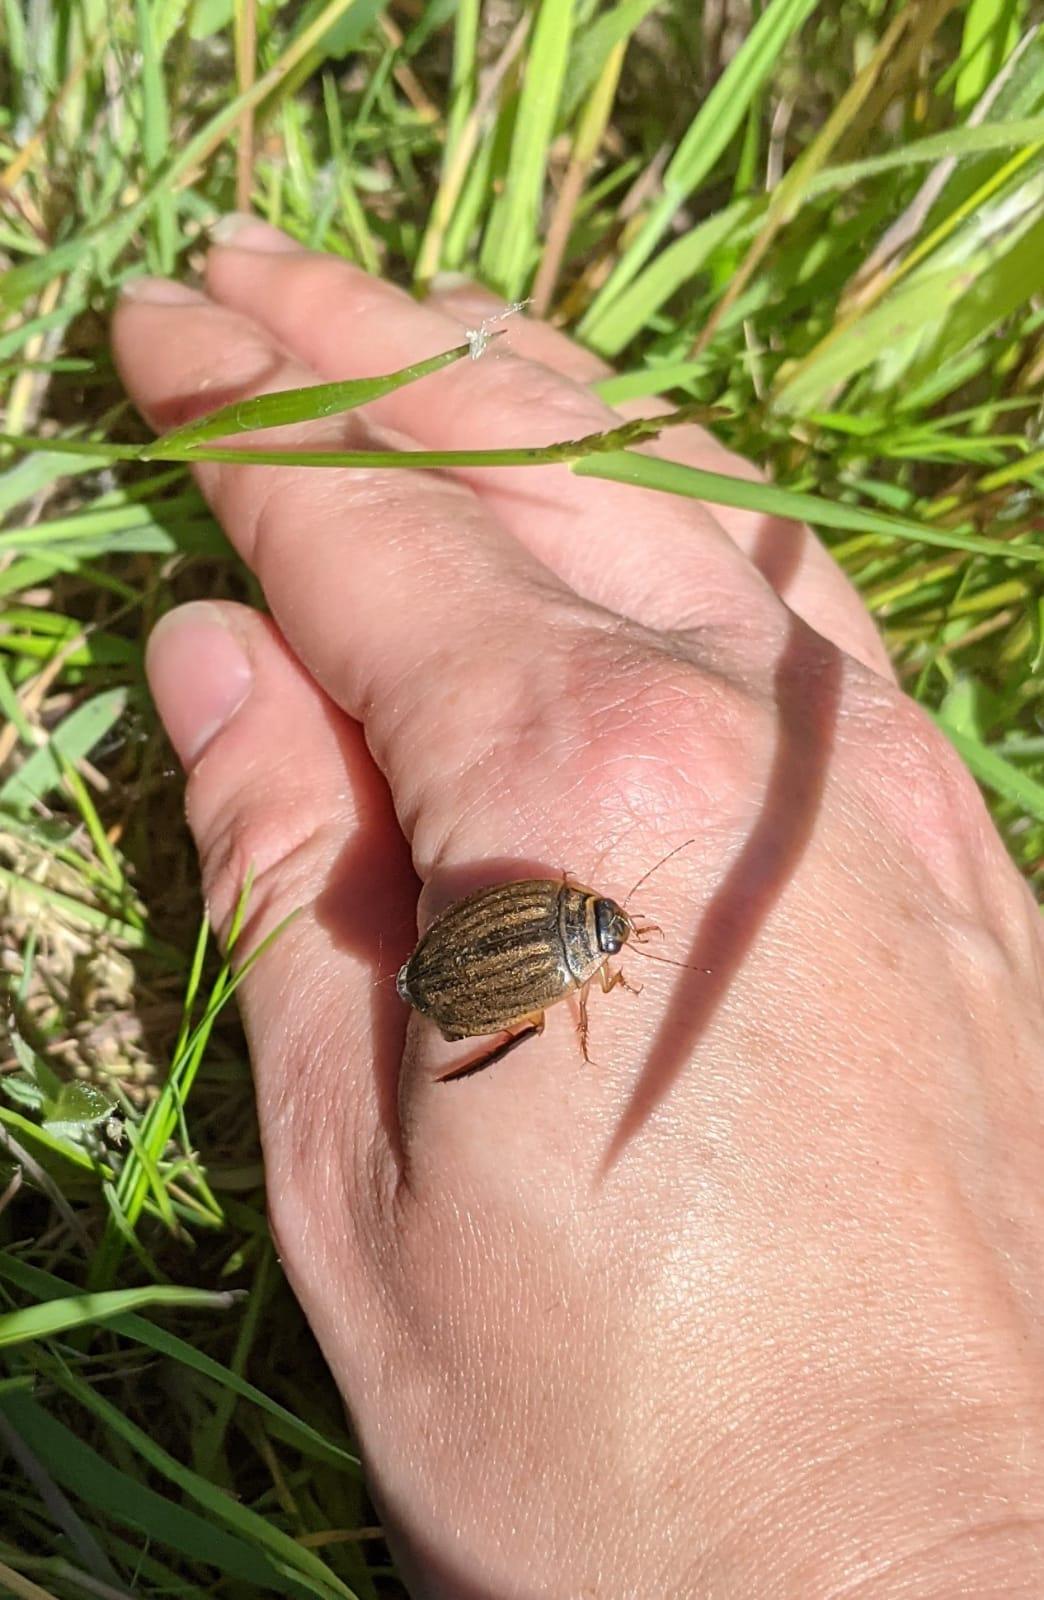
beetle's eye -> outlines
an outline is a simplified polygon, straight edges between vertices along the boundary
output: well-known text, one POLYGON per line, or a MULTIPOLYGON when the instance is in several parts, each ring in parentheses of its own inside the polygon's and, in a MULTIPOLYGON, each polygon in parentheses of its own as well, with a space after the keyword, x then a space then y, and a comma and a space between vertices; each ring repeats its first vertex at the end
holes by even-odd
POLYGON ((607 899, 598 899, 595 904, 595 926, 600 951, 606 954, 617 954, 626 940, 626 927, 623 915, 614 901, 607 899))

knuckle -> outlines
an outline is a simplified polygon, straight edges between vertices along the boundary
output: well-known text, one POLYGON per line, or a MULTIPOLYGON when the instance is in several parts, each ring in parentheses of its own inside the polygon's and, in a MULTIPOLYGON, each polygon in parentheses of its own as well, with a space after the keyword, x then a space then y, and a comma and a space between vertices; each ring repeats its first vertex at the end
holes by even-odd
POLYGON ((863 781, 871 808, 894 836, 903 840, 951 900, 964 908, 978 905, 978 862, 992 857, 996 839, 978 786, 957 752, 916 703, 898 691, 884 690, 869 718, 861 719, 864 740, 863 781))
POLYGON ((702 816, 732 809, 738 797, 760 782, 772 743, 772 711, 737 679, 702 660, 690 645, 678 649, 671 641, 626 623, 615 622, 592 626, 589 618, 558 657, 547 658, 544 680, 527 708, 519 707, 514 747, 535 758, 540 753, 559 785, 564 776, 581 804, 614 828, 623 823, 668 821, 680 814, 702 816))
POLYGON ((429 863, 455 855, 457 838, 472 831, 478 814, 503 807, 505 794, 512 795, 522 833, 543 838, 548 816, 579 809, 594 831, 609 837, 636 826, 677 828, 679 818, 733 817, 763 785, 775 740, 772 696, 760 694, 724 663, 732 652, 713 644, 704 653, 690 640, 672 640, 571 597, 541 595, 535 602, 532 628, 515 616, 494 659, 480 675, 467 651, 455 651, 433 669, 439 681, 438 698, 408 684, 394 697, 394 724, 385 726, 386 739, 411 752, 408 782, 397 789, 401 818, 419 859, 429 863), (542 646, 533 650, 534 629, 542 646))
MULTIPOLYGON (((506 419, 517 418, 512 434, 518 433, 531 443, 542 435, 547 443, 611 428, 619 422, 602 402, 588 390, 538 362, 505 355, 491 363, 483 378, 489 400, 500 403, 500 410, 506 419)), ((454 382, 474 384, 474 373, 470 363, 462 363, 460 375, 453 374, 454 382)))
MULTIPOLYGON (((325 498, 336 487, 327 480, 342 478, 340 473, 311 473, 308 469, 281 466, 277 468, 225 466, 222 472, 236 474, 245 470, 249 475, 249 489, 243 500, 237 520, 243 531, 243 542, 251 564, 263 586, 275 560, 279 562, 288 537, 295 537, 295 560, 307 561, 308 542, 296 542, 296 532, 303 522, 315 522, 324 509, 325 498)), ((321 547, 316 546, 311 558, 318 562, 322 555, 321 547)))
POLYGON ((887 699, 876 731, 888 781, 886 794, 900 809, 911 836, 933 838, 941 834, 966 829, 970 823, 977 823, 982 813, 982 801, 974 779, 952 746, 915 702, 896 692, 887 699))
POLYGON ((577 730, 575 742, 587 756, 591 786, 604 805, 638 819, 682 809, 702 815, 720 812, 761 778, 764 752, 771 748, 771 737, 762 737, 757 724, 770 721, 754 699, 730 679, 688 663, 653 657, 633 663, 612 682, 591 689, 591 713, 584 728, 577 730))

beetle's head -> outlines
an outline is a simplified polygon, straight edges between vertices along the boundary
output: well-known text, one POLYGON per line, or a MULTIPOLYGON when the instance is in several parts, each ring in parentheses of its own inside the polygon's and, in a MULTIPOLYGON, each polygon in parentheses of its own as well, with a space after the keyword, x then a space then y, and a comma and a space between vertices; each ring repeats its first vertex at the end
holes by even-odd
POLYGON ((615 901, 607 898, 601 898, 596 901, 594 909, 596 931, 599 949, 605 955, 617 954, 633 933, 633 925, 629 916, 615 901))

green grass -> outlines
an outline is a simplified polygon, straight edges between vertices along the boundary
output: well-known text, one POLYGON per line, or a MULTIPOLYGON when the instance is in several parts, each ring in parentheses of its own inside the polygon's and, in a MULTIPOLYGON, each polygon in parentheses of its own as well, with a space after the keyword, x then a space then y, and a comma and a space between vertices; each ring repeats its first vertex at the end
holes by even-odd
MULTIPOLYGON (((1044 427, 1044 43, 1023 0, 929 0, 888 10, 874 0, 778 0, 702 18, 692 0, 543 0, 528 10, 481 11, 476 0, 341 0, 260 11, 219 0, 4 1, 0 55, 0 394, 0 867, 5 1035, 0 1073, 0 1595, 398 1595, 331 1384, 280 1276, 267 1235, 248 1066, 230 998, 236 979, 201 927, 195 861, 181 822, 180 782, 143 688, 143 640, 166 607, 199 593, 255 596, 189 479, 186 460, 215 452, 205 427, 150 443, 122 397, 108 357, 104 322, 119 284, 135 272, 193 271, 216 215, 247 204, 300 238, 420 288, 441 268, 473 270, 511 300, 530 294, 617 366, 608 399, 662 393, 712 419, 721 438, 770 469, 772 487, 754 486, 628 454, 633 432, 579 442, 551 453, 576 469, 813 521, 868 600, 908 690, 931 710, 981 782, 1015 861, 1037 889, 1044 881, 1044 427)), ((237 426, 256 427, 366 401, 367 386, 331 385, 240 412, 237 426)), ((520 468, 549 452, 511 451, 520 468)))

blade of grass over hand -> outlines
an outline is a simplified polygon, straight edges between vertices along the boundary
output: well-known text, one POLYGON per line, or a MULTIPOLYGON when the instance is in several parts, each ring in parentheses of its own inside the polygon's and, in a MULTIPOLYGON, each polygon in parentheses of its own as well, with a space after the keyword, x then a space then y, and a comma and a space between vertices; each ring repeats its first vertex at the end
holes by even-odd
POLYGON ((575 473, 677 494, 717 504, 762 512, 769 517, 779 517, 852 532, 864 532, 1004 559, 1037 563, 1044 560, 1044 546, 994 540, 950 529, 945 530, 801 492, 787 490, 775 486, 742 480, 638 453, 622 452, 614 455, 577 461, 571 468, 575 473))
POLYGON ((98 1294, 73 1295, 0 1315, 0 1348, 52 1337, 79 1327, 105 1322, 117 1316, 155 1306, 170 1306, 216 1311, 229 1309, 237 1297, 237 1291, 215 1292, 188 1288, 150 1286, 98 1294))
MULTIPOLYGON (((217 1015, 254 966, 300 913, 300 906, 288 914, 262 941, 239 968, 233 969, 229 962, 223 970, 223 980, 220 986, 215 985, 215 992, 203 1016, 188 1037, 185 1047, 186 1053, 193 1053, 205 1040, 217 1015)), ((229 950, 232 945, 230 938, 229 950)))
POLYGON ((480 257, 484 279, 502 289, 512 300, 517 300, 523 291, 531 263, 538 250, 541 200, 547 175, 548 155, 564 81, 573 24, 573 0, 540 0, 520 93, 503 190, 494 205, 480 257))
MULTIPOLYGON (((551 445, 468 451, 356 451, 258 450, 208 445, 184 451, 180 445, 168 453, 171 460, 223 461, 233 464, 297 465, 350 468, 393 467, 424 469, 469 466, 535 466, 570 461, 586 455, 612 451, 659 436, 660 431, 688 421, 688 411, 681 407, 677 412, 653 418, 638 418, 601 433, 551 445)), ((96 448, 103 459, 141 459, 146 452, 150 461, 168 459, 166 448, 157 443, 146 446, 114 446, 100 443, 96 448)), ((55 441, 38 441, 25 436, 0 434, 0 442, 28 451, 57 448, 55 441)), ((77 453, 84 448, 78 441, 77 453)))
POLYGON ((813 10, 817 0, 770 0, 698 111, 664 173, 662 196, 654 203, 637 234, 579 326, 580 336, 589 340, 597 335, 600 322, 610 304, 634 279, 668 229, 680 208, 708 175, 743 122, 748 108, 788 41, 813 10))
MULTIPOLYGON (((210 448, 194 452, 193 459, 231 463, 351 468, 392 467, 420 470, 458 467, 568 465, 580 475, 599 476, 679 493, 717 503, 763 510, 768 514, 814 521, 824 526, 905 538, 967 552, 1002 555, 1009 559, 1036 561, 1044 557, 1044 546, 1007 543, 882 517, 851 506, 792 491, 758 485, 661 460, 621 447, 656 436, 666 428, 689 421, 689 411, 684 408, 673 414, 630 422, 606 433, 547 446, 468 451, 351 452, 263 451, 210 448)), ((14 439, 10 442, 32 449, 36 441, 14 439)))
POLYGON ((167 460, 175 453, 189 450, 207 440, 257 430, 325 418, 354 409, 441 370, 470 355, 473 347, 466 343, 393 373, 370 378, 352 379, 286 390, 231 403, 195 421, 171 430, 141 452, 141 459, 149 460, 159 453, 167 460))

